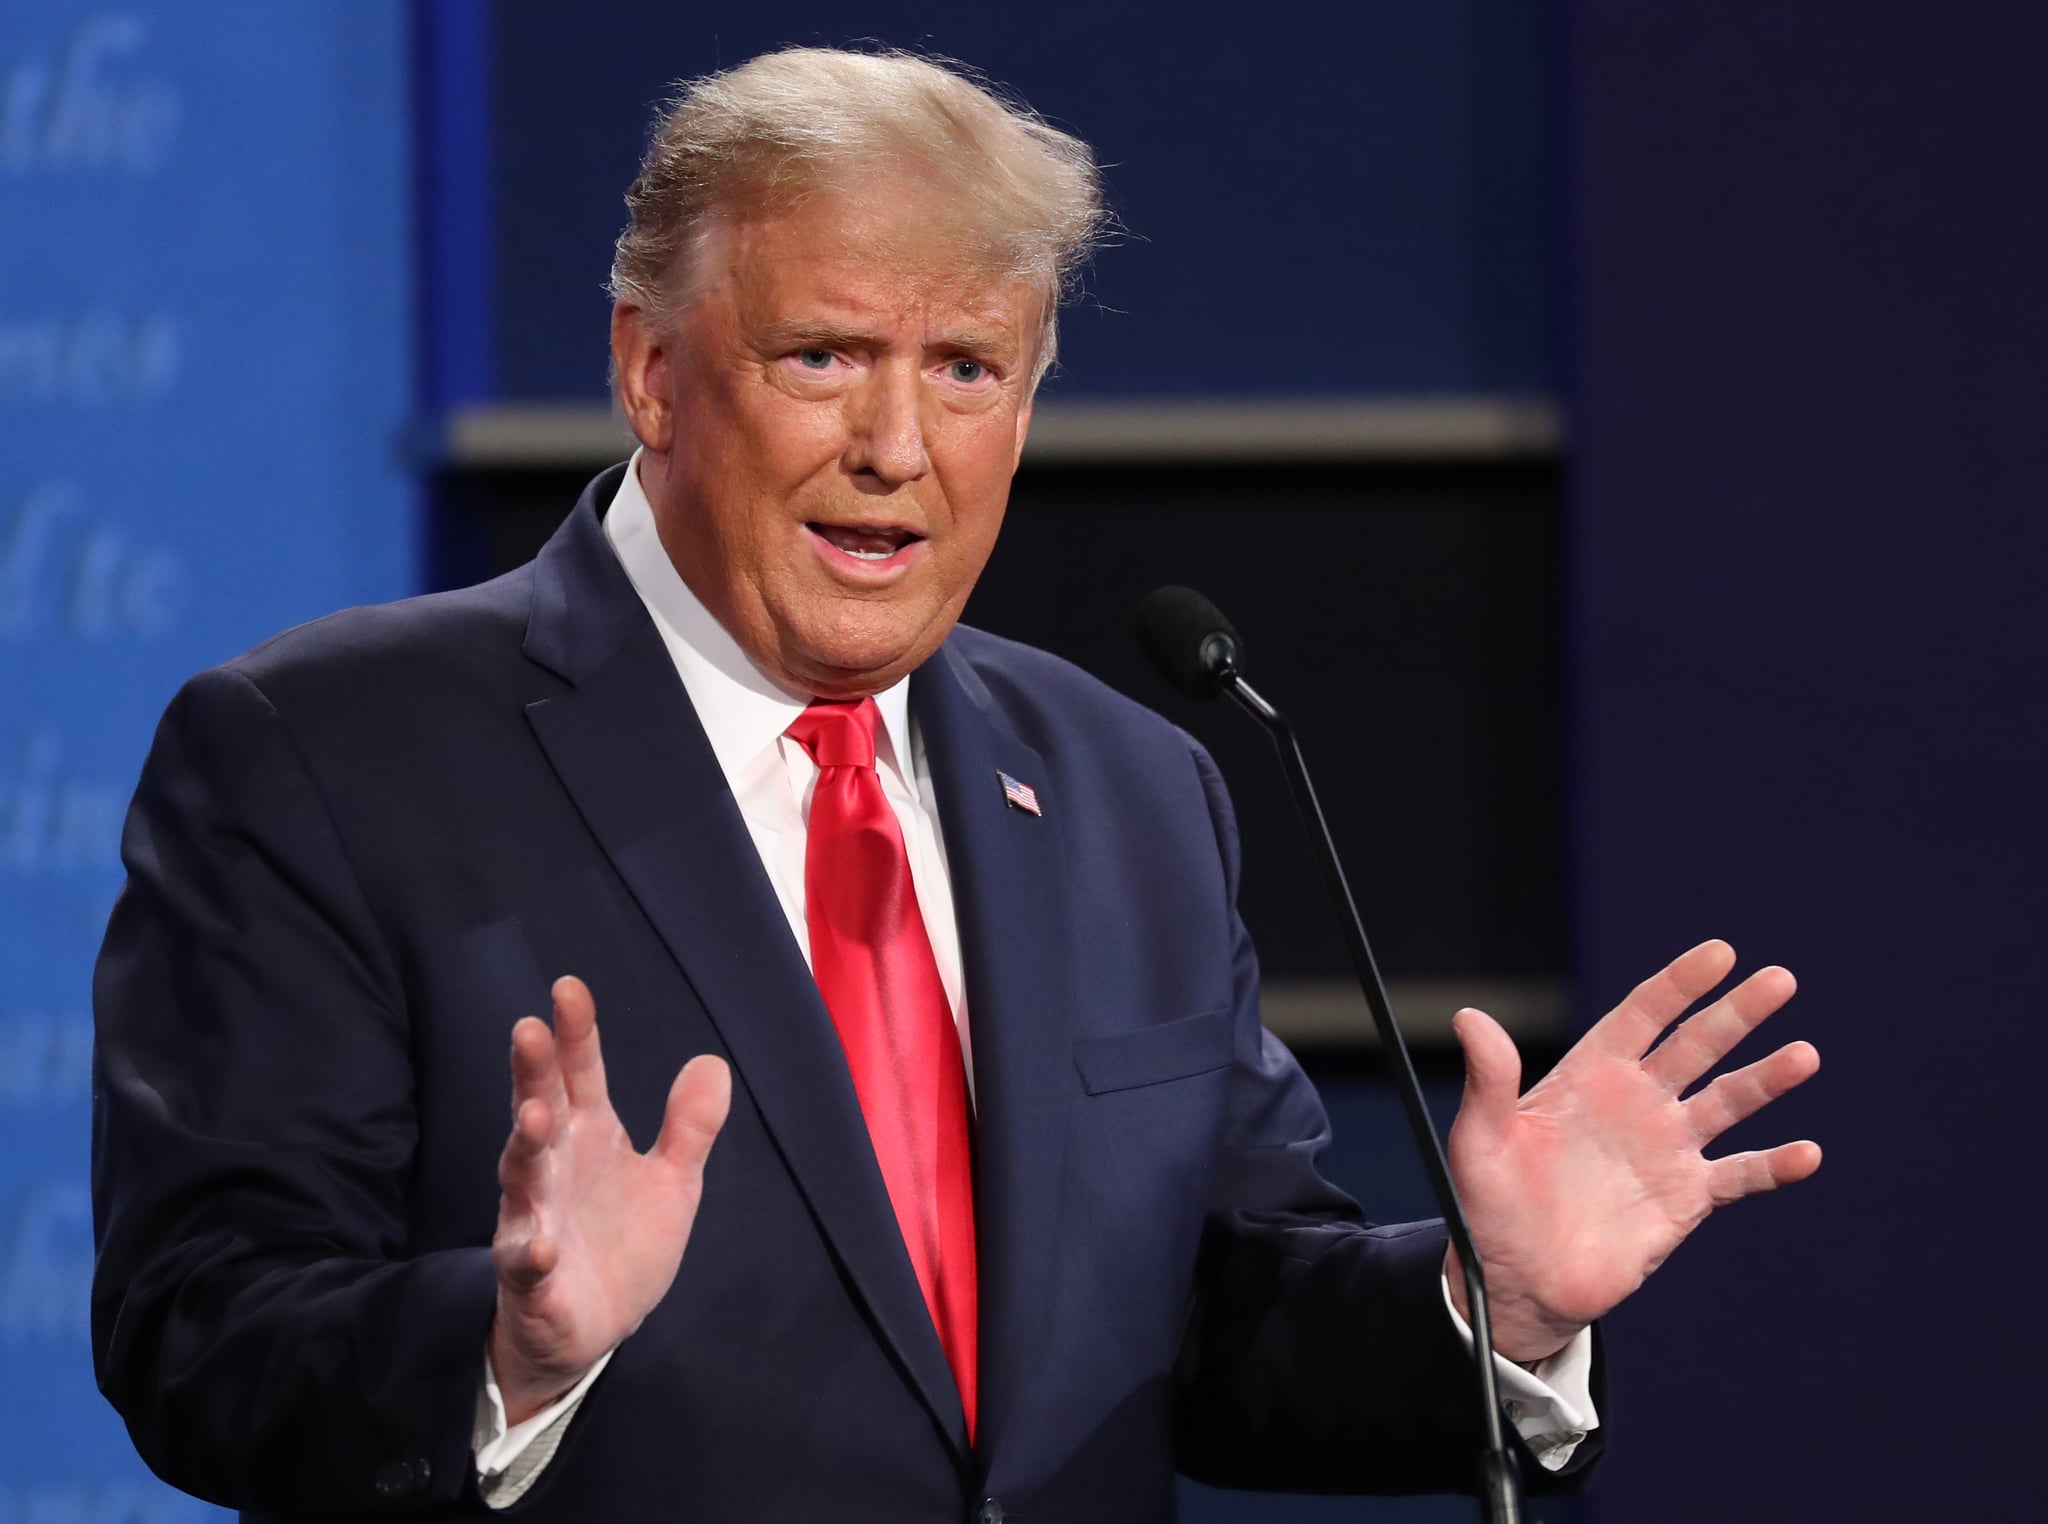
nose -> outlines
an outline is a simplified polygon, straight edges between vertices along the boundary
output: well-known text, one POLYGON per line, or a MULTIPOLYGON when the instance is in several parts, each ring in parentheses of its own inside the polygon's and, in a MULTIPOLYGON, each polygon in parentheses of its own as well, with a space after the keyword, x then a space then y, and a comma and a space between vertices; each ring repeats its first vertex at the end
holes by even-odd
POLYGON ((848 442, 844 458, 847 469, 858 476, 866 476, 892 488, 920 479, 930 468, 926 447, 920 379, 914 368, 885 365, 877 366, 847 403, 848 442))

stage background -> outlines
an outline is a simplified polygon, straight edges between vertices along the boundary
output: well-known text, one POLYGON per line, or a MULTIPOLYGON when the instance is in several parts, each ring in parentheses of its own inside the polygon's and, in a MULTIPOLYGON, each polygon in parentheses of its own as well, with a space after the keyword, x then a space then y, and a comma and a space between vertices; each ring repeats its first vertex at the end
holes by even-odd
POLYGON ((1807 1133, 1828 1149, 1814 1182, 1715 1219, 1613 1322, 1617 1444, 1596 1517, 1674 1523, 2021 1518, 2039 1508, 2027 1471, 2047 1342, 2035 1312, 2043 1238, 2036 1201, 2047 1041, 2039 976, 2044 914, 2048 518, 2048 90, 2048 9, 2026 3, 1643 6, 1590 0, 1576 7, 1572 138, 1574 510, 1570 529, 1574 914, 1582 989, 1609 990, 1705 930, 1726 936, 1753 961, 1784 961, 1803 981, 1786 1027, 1819 1043, 1825 1066, 1808 1093, 1729 1139, 1736 1148, 1807 1133))
MULTIPOLYGON (((1823 1076, 1750 1137, 1819 1136, 1829 1161, 1812 1185, 1718 1218, 1613 1324, 1615 1455, 1592 1500, 1534 1509, 1547 1522, 2022 1516, 2038 1332, 2031 1308, 2034 1080, 2048 1065, 2030 958, 2042 918, 2043 621, 2048 239, 2048 12, 2014 3, 1634 6, 1605 0, 1404 0, 1273 8, 1063 0, 1008 13, 902 1, 683 5, 657 0, 49 0, 0 15, 0 1361, 0 1524, 168 1524, 217 1516, 148 1480, 93 1386, 85 1339, 90 962, 113 893, 118 820, 157 714, 186 674, 328 608, 478 577, 524 555, 620 442, 604 407, 604 270, 649 110, 667 81, 785 42, 881 41, 962 56, 1099 146, 1126 229, 1068 322, 1004 541, 969 617, 1069 654, 1196 729, 1224 763, 1247 831, 1246 911, 1268 962, 1271 1015, 1319 1077, 1338 1127, 1331 1172, 1388 1220, 1428 1210, 1265 745, 1234 719, 1166 696, 1130 651, 1128 607, 1154 581, 1195 580, 1232 611, 1308 739, 1441 1114, 1456 1103, 1442 1020, 1464 999, 1508 1016, 1536 1070, 1643 972, 1708 933, 1803 976, 1785 1031, 1822 1043, 1823 1076)), ((1189 1524, 1469 1519, 1462 1501, 1258 1498, 1185 1489, 1189 1524)))
POLYGON ((405 7, 397 0, 330 0, 284 6, 46 0, 0 11, 0 1367, 0 1524, 187 1524, 216 1514, 150 1480, 94 1386, 87 1340, 90 967, 119 878, 120 821, 158 714, 182 679, 281 628, 348 603, 402 595, 416 585, 417 485, 399 450, 413 411, 410 86, 405 7))

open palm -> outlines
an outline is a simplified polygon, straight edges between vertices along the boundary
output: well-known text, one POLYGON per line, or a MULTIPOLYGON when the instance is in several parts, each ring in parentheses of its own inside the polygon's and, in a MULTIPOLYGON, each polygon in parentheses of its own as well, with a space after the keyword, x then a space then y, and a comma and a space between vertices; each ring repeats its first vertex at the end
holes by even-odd
MULTIPOLYGON (((1690 950, 1640 986, 1589 1031, 1542 1081, 1519 1097, 1520 1061, 1512 1041, 1492 1018, 1468 1009, 1454 1019, 1467 1062, 1466 1093, 1449 1139, 1449 1165, 1485 1271, 1497 1351, 1522 1362, 1546 1357, 1634 1291, 1716 1206, 1805 1178, 1820 1166, 1820 1148, 1808 1140, 1709 1160, 1702 1151, 1713 1139, 1818 1071, 1818 1053, 1799 1041, 1684 1094, 1795 992, 1794 978, 1784 968, 1764 967, 1690 1017, 1653 1048, 1659 1034, 1731 973, 1736 956, 1726 943, 1710 941, 1690 950)), ((1462 1276, 1452 1266, 1452 1295, 1464 1307, 1462 1276)))
POLYGON ((500 1161, 501 1203, 493 1250, 499 1297, 490 1342, 491 1363, 512 1423, 547 1405, 638 1326, 673 1283, 701 1199, 704 1163, 730 1106, 730 1074, 723 1060, 703 1055, 684 1066, 671 1087, 661 1132, 649 1153, 637 1153, 609 1100, 592 996, 580 979, 563 978, 554 987, 554 1027, 528 1016, 513 1031, 514 1125, 500 1161))

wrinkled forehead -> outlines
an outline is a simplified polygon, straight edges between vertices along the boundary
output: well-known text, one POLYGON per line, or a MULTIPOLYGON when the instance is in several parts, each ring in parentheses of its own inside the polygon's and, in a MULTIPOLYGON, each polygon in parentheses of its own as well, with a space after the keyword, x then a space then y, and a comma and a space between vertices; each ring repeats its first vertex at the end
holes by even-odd
POLYGON ((1036 249, 972 192, 938 168, 911 160, 871 169, 779 180, 709 216, 689 257, 695 289, 722 279, 757 279, 797 257, 817 256, 917 283, 926 290, 960 293, 1021 285, 1049 290, 1047 273, 1034 268, 1036 249))
POLYGON ((826 316, 888 320, 971 318, 1034 339, 1045 314, 1045 294, 1030 273, 1018 271, 999 240, 993 239, 940 187, 906 175, 846 187, 821 186, 790 200, 723 215, 708 226, 696 252, 694 294, 730 308, 743 323, 783 320, 813 309, 826 316))

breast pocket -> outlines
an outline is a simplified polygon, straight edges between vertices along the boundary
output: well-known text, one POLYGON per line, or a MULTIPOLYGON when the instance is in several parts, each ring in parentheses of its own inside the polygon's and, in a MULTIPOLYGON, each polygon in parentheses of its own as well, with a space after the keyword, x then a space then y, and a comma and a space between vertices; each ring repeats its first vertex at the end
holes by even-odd
POLYGON ((1157 1085, 1223 1069, 1232 1061, 1232 1034, 1229 1010, 1219 1010, 1115 1035, 1077 1041, 1072 1052, 1086 1092, 1093 1095, 1157 1085))

